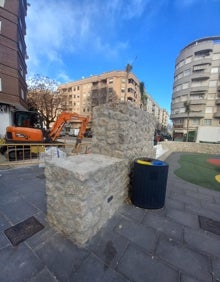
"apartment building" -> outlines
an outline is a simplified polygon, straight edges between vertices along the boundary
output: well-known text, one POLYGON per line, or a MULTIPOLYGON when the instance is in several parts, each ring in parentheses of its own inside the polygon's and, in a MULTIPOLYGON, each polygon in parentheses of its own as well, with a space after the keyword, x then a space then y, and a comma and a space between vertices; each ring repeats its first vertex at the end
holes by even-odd
MULTIPOLYGON (((216 130, 219 130, 220 124, 220 36, 213 36, 204 38, 194 41, 182 49, 176 60, 171 107, 171 119, 173 123, 173 130, 174 138, 180 140, 187 133, 187 129, 191 135, 191 141, 195 141, 198 129, 202 127, 216 127, 216 130), (187 105, 189 105, 188 111, 187 109, 187 105)), ((209 130, 207 130, 206 142, 211 138, 208 135, 209 130)))
POLYGON ((0 0, 0 118, 1 122, 0 127, 0 135, 3 135, 5 131, 5 127, 11 123, 10 119, 11 117, 10 112, 15 109, 19 109, 23 110, 26 109, 26 100, 27 86, 25 81, 27 69, 25 61, 26 57, 26 49, 25 40, 26 28, 25 19, 27 11, 27 4, 26 0, 0 0))
MULTIPOLYGON (((105 103, 115 101, 129 101, 136 104, 139 107, 153 114, 158 121, 159 129, 166 128, 168 124, 169 114, 165 109, 161 109, 157 103, 156 104, 149 94, 145 94, 147 97, 144 106, 141 98, 140 87, 140 83, 136 76, 133 73, 125 71, 114 71, 110 72, 107 72, 100 75, 95 75, 88 78, 83 78, 80 80, 63 84, 58 87, 58 91, 63 95, 63 108, 69 111, 75 112, 81 115, 89 115, 92 121, 92 107, 105 103)), ((76 122, 73 122, 72 127, 77 127, 80 125, 76 122)))
POLYGON ((76 112, 81 115, 89 115, 92 120, 92 107, 105 103, 115 101, 131 101, 140 107, 141 101, 141 96, 139 86, 139 82, 135 75, 132 73, 124 71, 113 71, 111 72, 107 72, 100 75, 95 75, 88 78, 83 78, 80 80, 63 84, 58 87, 58 91, 62 94, 63 98, 63 108, 69 111, 76 112))
POLYGON ((157 130, 162 131, 166 131, 168 126, 169 118, 169 114, 166 109, 161 108, 153 99, 147 92, 146 94, 145 94, 147 98, 145 104, 144 108, 147 112, 152 113, 155 117, 157 121, 157 126, 156 124, 157 130))

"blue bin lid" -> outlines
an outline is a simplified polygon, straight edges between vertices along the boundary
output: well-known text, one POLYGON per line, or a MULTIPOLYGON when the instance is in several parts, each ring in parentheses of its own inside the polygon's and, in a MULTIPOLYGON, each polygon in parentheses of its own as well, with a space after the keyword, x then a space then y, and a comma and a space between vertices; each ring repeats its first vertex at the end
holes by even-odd
POLYGON ((152 165, 159 166, 165 165, 165 162, 158 160, 154 160, 153 162, 152 160, 152 165))

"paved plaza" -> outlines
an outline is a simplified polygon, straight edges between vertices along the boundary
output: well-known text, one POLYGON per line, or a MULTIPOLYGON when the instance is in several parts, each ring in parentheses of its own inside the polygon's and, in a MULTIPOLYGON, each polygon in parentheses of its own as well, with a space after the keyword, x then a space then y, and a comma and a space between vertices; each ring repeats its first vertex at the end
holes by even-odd
POLYGON ((178 165, 179 153, 174 153, 167 158, 169 169, 165 206, 163 209, 151 210, 141 209, 126 202, 97 234, 84 247, 79 247, 49 226, 46 217, 46 199, 44 169, 37 166, 22 167, 18 168, 0 169, 0 282, 19 282, 23 281, 32 282, 53 282, 57 281, 90 282, 124 282, 128 281, 143 282, 196 282, 200 281, 209 282, 215 282, 220 281, 220 235, 206 231, 200 227, 199 216, 203 216, 216 221, 220 221, 220 193, 197 186, 184 181, 174 175, 173 171, 178 165), (44 225, 43 229, 17 246, 13 246, 6 236, 4 231, 10 227, 25 220, 32 216, 44 225))

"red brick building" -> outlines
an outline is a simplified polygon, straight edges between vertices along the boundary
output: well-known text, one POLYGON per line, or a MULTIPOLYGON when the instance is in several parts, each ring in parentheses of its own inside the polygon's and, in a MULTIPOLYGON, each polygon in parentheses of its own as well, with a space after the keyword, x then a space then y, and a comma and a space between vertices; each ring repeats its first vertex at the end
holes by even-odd
POLYGON ((27 92, 26 77, 27 69, 25 60, 27 56, 25 40, 26 28, 25 19, 27 11, 27 0, 0 0, 0 117, 1 121, 0 128, 0 136, 4 133, 6 125, 10 124, 11 111, 15 109, 26 109, 26 96, 27 92))

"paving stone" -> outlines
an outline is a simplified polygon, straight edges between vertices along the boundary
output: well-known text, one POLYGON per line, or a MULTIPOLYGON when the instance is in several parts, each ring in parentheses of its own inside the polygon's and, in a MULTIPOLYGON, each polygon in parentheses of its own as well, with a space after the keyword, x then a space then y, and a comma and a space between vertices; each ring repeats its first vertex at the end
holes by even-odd
POLYGON ((27 282, 57 282, 57 279, 51 274, 47 268, 45 268, 34 277, 29 281, 27 282))
POLYGON ((181 274, 181 280, 179 281, 184 282, 200 282, 202 281, 195 278, 190 277, 187 275, 181 274))
POLYGON ((176 223, 169 219, 169 218, 157 215, 157 214, 150 213, 146 213, 143 222, 143 224, 153 228, 160 232, 164 233, 166 235, 171 238, 181 241, 183 240, 183 229, 182 225, 176 223))
POLYGON ((220 214, 220 206, 218 204, 212 203, 206 203, 205 201, 203 202, 202 203, 202 204, 204 208, 217 213, 220 214))
POLYGON ((10 197, 7 202, 0 206, 0 210, 4 211, 4 214, 11 220, 13 224, 16 224, 30 217, 35 214, 39 211, 37 208, 30 204, 26 201, 20 197, 16 196, 17 197, 10 197))
POLYGON ((182 210, 182 212, 185 208, 185 207, 184 203, 180 201, 177 199, 173 200, 175 199, 167 198, 165 202, 165 205, 166 209, 173 209, 182 210))
POLYGON ((201 206, 200 199, 198 199, 191 197, 187 195, 178 195, 177 197, 178 201, 179 201, 185 204, 187 203, 188 204, 197 206, 201 206))
POLYGON ((126 248, 128 244, 128 240, 116 233, 105 229, 103 230, 102 230, 92 239, 87 247, 108 266, 112 268, 114 268, 117 264, 119 260, 126 248))
POLYGON ((0 281, 3 282, 9 282, 27 281, 32 277, 42 270, 44 266, 37 256, 35 256, 31 250, 23 243, 15 247, 10 246, 0 250, 0 264, 1 268, 0 275, 0 281))
POLYGON ((164 281, 175 282, 179 281, 178 278, 178 272, 173 269, 160 261, 155 257, 148 255, 142 251, 137 247, 133 245, 129 245, 124 254, 117 268, 118 271, 127 277, 130 281, 139 282, 149 282, 164 281))
POLYGON ((11 243, 10 242, 6 236, 3 232, 0 232, 0 249, 4 248, 8 246, 11 246, 11 243))
POLYGON ((211 236, 211 234, 202 230, 196 231, 198 230, 193 230, 189 228, 185 228, 184 231, 184 239, 185 243, 194 248, 202 252, 204 252, 208 255, 212 255, 216 256, 220 258, 220 236, 215 236, 217 237, 211 236))
POLYGON ((23 198, 34 206, 38 208, 40 210, 45 213, 47 212, 46 195, 45 191, 37 190, 33 190, 31 194, 29 193, 25 195, 23 195, 23 198))
POLYGON ((185 207, 186 212, 191 213, 192 213, 198 216, 199 215, 201 215, 218 221, 219 219, 219 214, 212 210, 210 210, 200 206, 201 207, 198 207, 186 204, 185 207))
POLYGON ((187 190, 186 195, 187 196, 191 198, 197 199, 208 202, 213 203, 214 203, 214 196, 215 195, 211 194, 206 193, 208 194, 197 192, 199 191, 194 192, 190 190, 187 190))
POLYGON ((145 213, 145 209, 144 209, 137 207, 133 206, 135 205, 130 204, 126 204, 124 205, 119 209, 119 213, 124 215, 129 218, 136 221, 137 222, 141 222, 143 218, 145 213))
POLYGON ((213 274, 215 275, 213 275, 216 281, 220 281, 220 259, 213 259, 212 263, 213 269, 213 274))
POLYGON ((79 282, 85 282, 89 281, 96 282, 111 282, 109 281, 116 282, 127 282, 131 280, 127 279, 107 266, 92 255, 91 255, 84 261, 80 268, 76 272, 72 273, 70 277, 70 281, 79 282))
POLYGON ((156 251, 156 255, 163 259, 181 271, 196 278, 206 282, 211 282, 212 278, 210 274, 209 263, 208 257, 204 256, 185 247, 184 246, 173 241, 171 242, 168 240, 164 238, 160 238, 158 246, 156 251))
POLYGON ((178 223, 183 225, 198 229, 199 227, 198 217, 194 214, 192 214, 188 212, 181 211, 174 209, 169 209, 167 212, 167 216, 171 218, 178 223))
POLYGON ((3 213, 0 213, 0 232, 5 230, 6 229, 11 226, 8 219, 7 220, 3 213))
POLYGON ((77 269, 85 258, 88 256, 88 251, 84 249, 79 248, 70 241, 65 238, 59 234, 55 234, 50 240, 48 240, 36 250, 37 254, 42 261, 59 281, 67 281, 71 272, 77 269))
POLYGON ((117 232, 124 237, 148 251, 152 253, 155 248, 156 244, 157 234, 155 230, 142 224, 139 224, 125 219, 124 218, 114 230, 116 232, 117 232))

